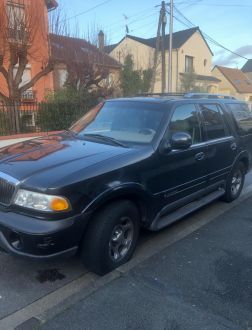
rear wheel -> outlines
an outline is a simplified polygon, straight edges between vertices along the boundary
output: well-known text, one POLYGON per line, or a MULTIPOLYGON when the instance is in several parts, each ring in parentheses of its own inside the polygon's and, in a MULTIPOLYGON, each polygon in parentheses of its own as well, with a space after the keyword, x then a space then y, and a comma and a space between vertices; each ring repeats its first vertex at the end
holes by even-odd
POLYGON ((128 261, 131 257, 135 249, 139 233, 139 214, 137 209, 133 203, 129 201, 123 200, 111 204, 104 208, 91 220, 83 240, 81 251, 81 258, 88 269, 100 275, 102 275, 114 269, 128 261))
POLYGON ((231 202, 238 198, 240 195, 243 188, 245 177, 245 168, 243 164, 244 163, 239 162, 234 168, 231 173, 228 179, 226 189, 226 194, 225 194, 223 199, 227 202, 231 202))

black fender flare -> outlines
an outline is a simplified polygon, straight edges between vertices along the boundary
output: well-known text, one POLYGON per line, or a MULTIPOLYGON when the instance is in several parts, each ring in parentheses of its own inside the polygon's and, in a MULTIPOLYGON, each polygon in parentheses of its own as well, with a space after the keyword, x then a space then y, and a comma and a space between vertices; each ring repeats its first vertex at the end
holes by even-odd
POLYGON ((242 161, 242 162, 246 161, 246 173, 247 173, 251 165, 250 163, 250 159, 249 152, 245 150, 241 152, 236 156, 236 157, 232 165, 230 173, 231 173, 234 168, 238 162, 242 161))
POLYGON ((131 199, 135 197, 137 202, 141 204, 140 207, 142 206, 145 210, 142 211, 147 214, 142 214, 142 220, 143 222, 149 213, 148 209, 152 206, 153 202, 153 196, 145 189, 143 185, 136 183, 124 183, 104 191, 93 199, 82 211, 82 214, 87 213, 92 214, 105 205, 110 202, 117 199, 127 198, 131 199))

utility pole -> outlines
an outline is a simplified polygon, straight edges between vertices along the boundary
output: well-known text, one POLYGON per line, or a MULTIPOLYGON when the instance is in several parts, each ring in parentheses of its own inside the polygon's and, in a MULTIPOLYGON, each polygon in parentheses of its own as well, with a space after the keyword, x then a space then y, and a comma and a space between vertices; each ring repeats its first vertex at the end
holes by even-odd
POLYGON ((162 50, 161 48, 162 56, 162 93, 164 93, 166 88, 166 75, 165 56, 165 30, 167 21, 166 14, 166 6, 165 1, 162 1, 160 14, 161 18, 162 30, 162 50))
POLYGON ((172 92, 172 57, 173 39, 173 9, 174 7, 173 0, 170 0, 170 18, 169 35, 169 54, 168 71, 168 92, 172 92))
POLYGON ((151 93, 155 92, 154 91, 154 89, 156 78, 157 67, 158 61, 158 56, 160 48, 161 34, 162 17, 160 13, 159 19, 157 33, 156 42, 156 46, 154 56, 153 70, 152 74, 151 87, 151 93))

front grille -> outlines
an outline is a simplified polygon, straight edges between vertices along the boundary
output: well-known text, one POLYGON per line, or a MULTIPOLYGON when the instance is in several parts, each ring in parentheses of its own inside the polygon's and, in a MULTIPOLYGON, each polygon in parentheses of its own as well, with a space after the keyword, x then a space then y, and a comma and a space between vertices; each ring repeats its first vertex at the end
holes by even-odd
POLYGON ((13 195, 15 191, 15 185, 2 178, 0 178, 0 203, 5 205, 9 205, 11 202, 13 195))

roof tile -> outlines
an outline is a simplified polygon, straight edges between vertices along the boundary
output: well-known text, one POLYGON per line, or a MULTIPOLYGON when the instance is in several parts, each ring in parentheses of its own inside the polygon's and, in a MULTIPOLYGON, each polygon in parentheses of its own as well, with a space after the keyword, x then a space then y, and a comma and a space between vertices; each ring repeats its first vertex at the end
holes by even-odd
MULTIPOLYGON (((193 28, 192 28, 176 32, 173 33, 173 49, 177 49, 181 47, 194 33, 198 31, 201 33, 199 27, 195 27, 193 28)), ((130 35, 125 36, 148 46, 152 48, 156 48, 156 45, 157 37, 146 39, 137 37, 130 35)), ((105 52, 110 53, 116 46, 122 42, 125 38, 123 38, 119 43, 111 45, 105 47, 105 52)), ((165 37, 165 49, 168 50, 169 48, 169 39, 170 35, 168 33, 165 37)), ((206 43, 209 49, 210 49, 207 43, 206 43)))
POLYGON ((238 69, 228 68, 229 67, 216 66, 219 70, 225 77, 234 87, 239 93, 252 93, 252 83, 242 71, 238 69))
POLYGON ((75 38, 53 34, 49 35, 51 45, 52 57, 57 60, 62 62, 71 60, 77 62, 84 62, 91 58, 93 63, 99 65, 103 65, 116 68, 120 68, 121 64, 107 54, 102 52, 95 46, 83 39, 75 38))
POLYGON ((247 73, 252 72, 252 59, 249 59, 242 68, 242 70, 241 68, 242 72, 247 73))

